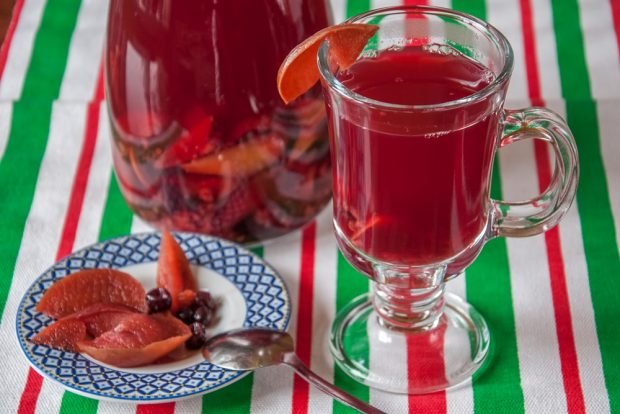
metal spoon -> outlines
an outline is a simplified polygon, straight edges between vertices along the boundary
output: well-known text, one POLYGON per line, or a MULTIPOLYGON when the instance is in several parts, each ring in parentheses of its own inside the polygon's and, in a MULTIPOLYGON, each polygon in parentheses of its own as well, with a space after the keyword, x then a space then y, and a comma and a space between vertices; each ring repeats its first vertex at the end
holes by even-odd
POLYGON ((374 414, 386 414, 331 384, 311 371, 298 357, 294 352, 294 344, 293 339, 288 333, 264 328, 251 328, 234 330, 217 335, 208 340, 203 348, 202 352, 207 361, 217 366, 228 369, 242 371, 255 369, 284 363, 292 367, 305 380, 315 385, 318 389, 363 413, 374 414))

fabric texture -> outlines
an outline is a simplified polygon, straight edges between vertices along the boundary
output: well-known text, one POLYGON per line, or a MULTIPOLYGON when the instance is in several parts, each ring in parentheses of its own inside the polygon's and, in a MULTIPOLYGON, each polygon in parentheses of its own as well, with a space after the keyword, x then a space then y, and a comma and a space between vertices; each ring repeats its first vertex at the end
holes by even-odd
MULTIPOLYGON (((620 315, 620 136, 620 0, 403 0, 407 4, 429 4, 457 9, 483 18, 498 27, 510 40, 515 52, 515 66, 506 107, 545 105, 565 117, 576 136, 582 166, 577 199, 560 226, 541 236, 524 239, 497 239, 490 242, 465 276, 450 282, 449 289, 462 295, 486 317, 494 338, 493 356, 485 373, 470 384, 438 394, 412 397, 388 394, 355 383, 334 366, 328 350, 329 327, 337 311, 353 298, 368 291, 368 281, 353 270, 336 249, 329 208, 311 226, 257 250, 286 278, 294 305, 290 332, 302 341, 312 368, 329 380, 390 413, 620 413, 620 335, 617 322, 620 315), (305 311, 300 315, 296 310, 301 302, 305 311)), ((261 370, 220 391, 181 402, 148 406, 94 401, 69 392, 30 369, 16 342, 15 313, 20 299, 33 280, 58 259, 90 243, 148 228, 125 205, 112 171, 107 115, 103 97, 101 60, 108 0, 18 0, 9 32, 0 54, 0 265, 0 412, 13 413, 250 413, 339 413, 354 412, 302 382, 286 366, 261 370)), ((493 197, 516 201, 541 192, 552 173, 547 147, 529 142, 499 151, 493 178, 493 197)), ((403 4, 400 0, 332 0, 332 8, 336 22, 371 8, 403 4)), ((369 350, 369 359, 382 359, 369 350)))

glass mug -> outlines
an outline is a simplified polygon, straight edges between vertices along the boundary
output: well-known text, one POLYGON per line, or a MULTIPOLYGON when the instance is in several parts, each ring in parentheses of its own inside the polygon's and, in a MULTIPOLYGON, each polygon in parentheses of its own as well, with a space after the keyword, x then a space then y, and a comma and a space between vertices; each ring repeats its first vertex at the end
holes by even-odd
POLYGON ((455 295, 444 294, 445 282, 459 275, 471 264, 487 241, 499 236, 524 237, 539 234, 556 225, 573 202, 578 180, 577 146, 564 120, 547 109, 504 110, 503 106, 513 64, 513 54, 507 39, 495 28, 476 18, 446 9, 430 7, 396 7, 371 11, 353 18, 348 22, 378 24, 380 28, 352 67, 342 72, 331 59, 327 42, 320 47, 318 62, 326 103, 332 155, 335 230, 339 249, 354 267, 373 280, 372 294, 355 299, 338 315, 332 328, 331 350, 338 364, 352 377, 369 386, 393 392, 416 394, 447 389, 471 377, 482 365, 489 351, 490 333, 482 315, 455 295), (549 187, 538 197, 524 202, 497 201, 489 197, 494 154, 500 147, 526 139, 542 139, 554 148, 556 169, 549 187), (419 375, 413 379, 397 373, 405 362, 397 355, 407 342, 409 350, 408 362, 419 375), (408 105, 407 94, 414 93, 424 104, 408 105), (368 350, 381 357, 381 362, 369 365, 368 350), (455 77, 464 80, 456 86, 449 82, 455 77))

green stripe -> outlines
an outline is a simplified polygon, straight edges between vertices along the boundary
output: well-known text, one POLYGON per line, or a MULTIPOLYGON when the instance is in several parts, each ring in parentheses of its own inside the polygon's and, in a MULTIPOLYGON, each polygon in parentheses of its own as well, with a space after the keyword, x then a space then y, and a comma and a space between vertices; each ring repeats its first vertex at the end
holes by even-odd
POLYGON ((580 23, 578 5, 576 0, 552 0, 552 13, 560 73, 560 79, 563 97, 569 100, 592 100, 590 84, 585 56, 584 43, 580 23))
POLYGON ((253 383, 253 373, 238 381, 220 390, 204 395, 202 399, 202 413, 216 413, 245 414, 250 412, 251 408, 251 395, 253 383))
MULTIPOLYGON (((473 381, 474 408, 476 412, 494 412, 501 405, 503 413, 524 413, 524 401, 521 387, 516 335, 515 318, 513 308, 509 265, 505 238, 497 238, 485 245, 480 255, 466 271, 466 284, 467 300, 483 315, 489 326, 492 336, 491 354, 485 371, 473 381)), ((502 199, 498 160, 496 158, 493 175, 492 198, 502 199)))
POLYGON ((99 235, 99 240, 105 240, 130 233, 133 216, 123 197, 116 178, 115 174, 111 172, 111 178, 102 220, 102 224, 99 235))
MULTIPOLYGON (((130 233, 133 219, 133 215, 124 201, 115 176, 112 172, 105 206, 98 238, 100 242, 114 237, 125 235, 130 233)), ((66 391, 63 395, 59 414, 96 414, 98 407, 98 401, 93 399, 88 398, 66 391)))
POLYGON ((347 18, 349 18, 361 13, 368 11, 371 7, 371 3, 370 0, 347 0, 346 12, 347 18))
POLYGON ((597 118, 597 107, 593 100, 587 66, 583 36, 580 25, 579 6, 577 0, 552 0, 552 11, 563 97, 567 100, 567 120, 576 140, 579 149, 581 169, 580 183, 577 194, 577 202, 588 271, 591 296, 593 304, 597 333, 603 365, 603 371, 612 412, 620 412, 620 339, 617 326, 618 305, 620 301, 620 290, 610 288, 610 277, 620 275, 620 260, 606 174, 601 154, 599 130, 597 118))
POLYGON ((61 414, 93 414, 97 413, 98 405, 98 401, 94 399, 87 398, 73 393, 68 391, 65 391, 62 398, 61 406, 59 412, 61 414))
POLYGON ((57 98, 66 64, 70 40, 76 21, 79 1, 63 1, 59 0, 48 3, 44 11, 39 29, 35 37, 31 60, 26 74, 22 98, 14 104, 9 138, 4 155, 0 163, 0 194, 10 195, 2 205, 3 212, 0 216, 0 226, 3 236, 0 248, 0 316, 2 315, 10 288, 17 257, 23 235, 25 225, 31 206, 50 128, 53 99, 57 98))
MULTIPOLYGON (((368 278, 355 270, 347 261, 342 254, 338 251, 337 272, 336 301, 336 312, 338 312, 352 300, 357 297, 368 292, 368 278)), ((335 366, 334 373, 334 381, 335 385, 350 392, 361 400, 368 402, 370 397, 368 387, 354 380, 337 366, 335 366)), ((333 413, 357 413, 357 411, 334 400, 333 405, 333 413)), ((363 348, 363 344, 357 343, 356 349, 363 348)), ((368 343, 366 339, 366 348, 368 351, 368 343)), ((369 360, 367 355, 366 360, 369 360)))
MULTIPOLYGON (((242 414, 249 413, 251 409, 251 401, 253 382, 253 375, 252 373, 242 379, 222 389, 212 393, 204 395, 202 399, 202 413, 221 413, 242 414)), ((264 249, 262 245, 249 249, 255 254, 261 257, 264 257, 264 249)))
POLYGON ((472 15, 481 19, 486 20, 487 13, 486 10, 486 4, 485 0, 452 0, 452 7, 456 10, 472 15))

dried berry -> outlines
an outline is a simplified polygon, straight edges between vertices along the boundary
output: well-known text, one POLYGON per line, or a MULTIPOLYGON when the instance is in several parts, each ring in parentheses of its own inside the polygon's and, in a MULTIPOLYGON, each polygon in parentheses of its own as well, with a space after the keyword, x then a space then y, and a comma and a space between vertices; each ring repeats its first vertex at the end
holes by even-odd
POLYGON ((213 297, 209 291, 204 290, 197 292, 196 297, 194 300, 194 305, 196 309, 201 306, 205 306, 212 310, 216 310, 217 305, 213 297))
POLYGON ((211 322, 213 318, 213 312, 206 306, 203 306, 199 307, 194 311, 193 318, 195 322, 198 322, 205 326, 208 326, 211 322))
POLYGON ((192 333, 192 336, 188 339, 186 343, 186 347, 193 350, 198 349, 202 347, 206 341, 206 329, 202 324, 198 322, 194 322, 189 326, 192 333))
POLYGON ((194 320, 194 310, 190 307, 185 307, 187 308, 183 308, 177 313, 177 317, 181 320, 186 324, 191 324, 194 320))
POLYGON ((152 289, 146 293, 146 301, 149 313, 156 313, 166 311, 170 309, 172 303, 172 299, 170 294, 168 290, 160 287, 152 289))

